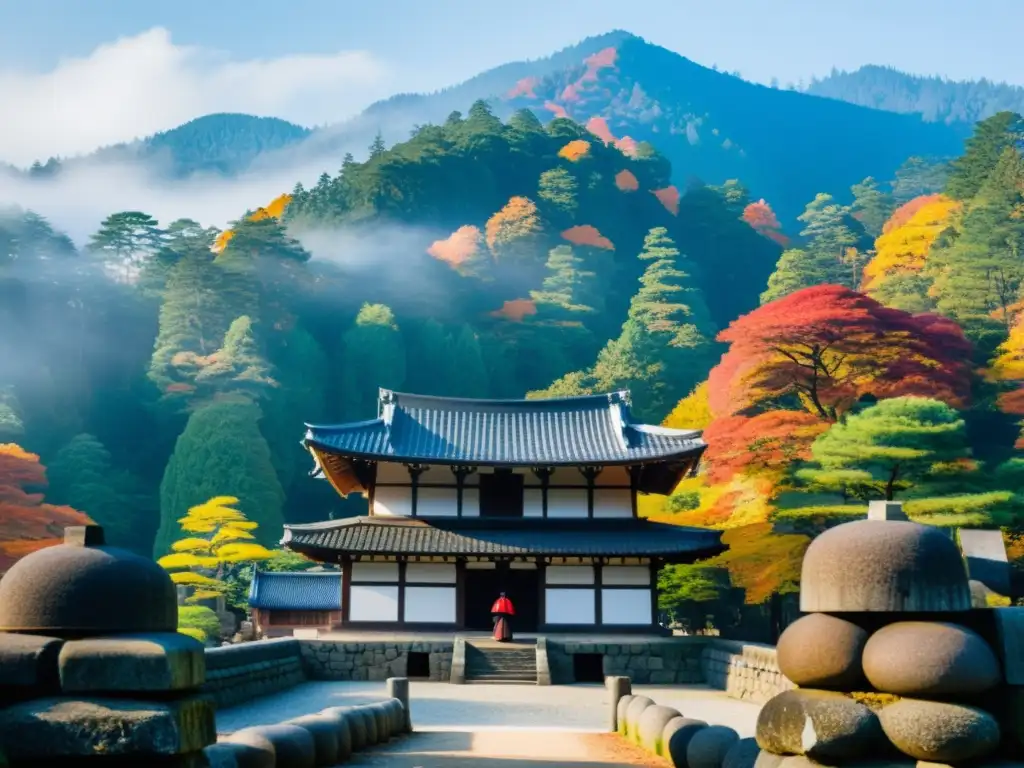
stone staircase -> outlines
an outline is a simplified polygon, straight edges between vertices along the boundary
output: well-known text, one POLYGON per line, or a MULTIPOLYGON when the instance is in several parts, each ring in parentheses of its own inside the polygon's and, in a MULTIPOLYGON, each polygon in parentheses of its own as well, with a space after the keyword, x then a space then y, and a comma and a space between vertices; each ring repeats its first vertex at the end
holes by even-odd
POLYGON ((506 643, 500 643, 490 640, 466 640, 465 655, 465 683, 511 684, 537 684, 536 645, 534 641, 518 641, 506 643))

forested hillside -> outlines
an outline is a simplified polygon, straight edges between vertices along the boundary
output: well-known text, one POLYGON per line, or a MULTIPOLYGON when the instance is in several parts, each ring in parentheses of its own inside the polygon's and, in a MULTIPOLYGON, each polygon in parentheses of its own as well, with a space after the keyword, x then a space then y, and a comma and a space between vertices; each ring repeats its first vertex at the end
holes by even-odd
POLYGON ((929 122, 970 125, 1004 111, 1024 113, 1024 87, 1002 83, 997 83, 984 79, 976 81, 953 81, 945 78, 910 75, 890 67, 865 66, 851 72, 833 71, 827 78, 812 80, 805 93, 840 100, 870 108, 905 114, 917 114, 929 122))

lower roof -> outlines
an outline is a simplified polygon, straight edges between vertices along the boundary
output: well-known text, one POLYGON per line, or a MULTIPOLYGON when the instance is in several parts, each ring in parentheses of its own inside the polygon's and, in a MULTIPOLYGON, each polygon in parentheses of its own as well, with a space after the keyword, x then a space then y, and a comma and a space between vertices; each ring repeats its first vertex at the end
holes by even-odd
POLYGON ((424 518, 363 516, 319 523, 286 526, 282 543, 288 548, 319 560, 336 561, 342 556, 392 555, 401 556, 594 557, 655 557, 660 559, 690 561, 723 552, 720 531, 652 522, 642 519, 564 519, 424 518))
POLYGON ((269 610, 311 610, 334 611, 341 610, 342 591, 341 572, 268 572, 256 570, 250 588, 249 601, 250 607, 269 610))

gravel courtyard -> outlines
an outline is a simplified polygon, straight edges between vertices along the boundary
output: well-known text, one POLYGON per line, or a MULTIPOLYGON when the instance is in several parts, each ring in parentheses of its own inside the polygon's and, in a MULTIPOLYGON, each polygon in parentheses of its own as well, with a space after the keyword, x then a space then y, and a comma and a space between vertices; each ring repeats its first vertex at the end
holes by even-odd
MULTIPOLYGON (((608 694, 600 684, 582 684, 566 686, 496 685, 478 684, 456 685, 440 682, 412 681, 410 687, 411 715, 414 726, 436 731, 445 730, 468 732, 509 729, 539 731, 600 732, 606 729, 608 694)), ((228 733, 247 726, 274 723, 329 707, 354 705, 376 701, 386 696, 384 682, 306 682, 292 689, 245 704, 221 710, 217 714, 218 732, 228 733)), ((728 698, 722 691, 695 686, 635 686, 634 692, 650 696, 656 703, 674 707, 687 716, 733 727, 742 737, 753 736, 759 705, 728 698)))

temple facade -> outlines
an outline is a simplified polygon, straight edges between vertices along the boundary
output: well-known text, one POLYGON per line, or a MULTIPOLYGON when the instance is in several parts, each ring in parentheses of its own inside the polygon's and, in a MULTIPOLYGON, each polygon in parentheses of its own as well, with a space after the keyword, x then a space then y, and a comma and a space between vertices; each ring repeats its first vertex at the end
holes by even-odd
MULTIPOLYGON (((377 419, 333 426, 307 426, 304 444, 315 460, 315 471, 343 495, 360 492, 370 500, 368 516, 285 527, 284 546, 322 563, 340 566, 340 609, 319 609, 326 629, 487 630, 491 628, 490 606, 502 591, 512 599, 517 613, 513 625, 516 632, 657 632, 657 575, 663 564, 691 562, 723 551, 719 532, 650 522, 637 516, 637 494, 671 492, 680 479, 694 472, 705 447, 699 433, 636 423, 630 415, 628 392, 541 400, 470 400, 413 395, 381 390, 377 419)), ((282 610, 299 611, 299 605, 280 603, 282 610)))

